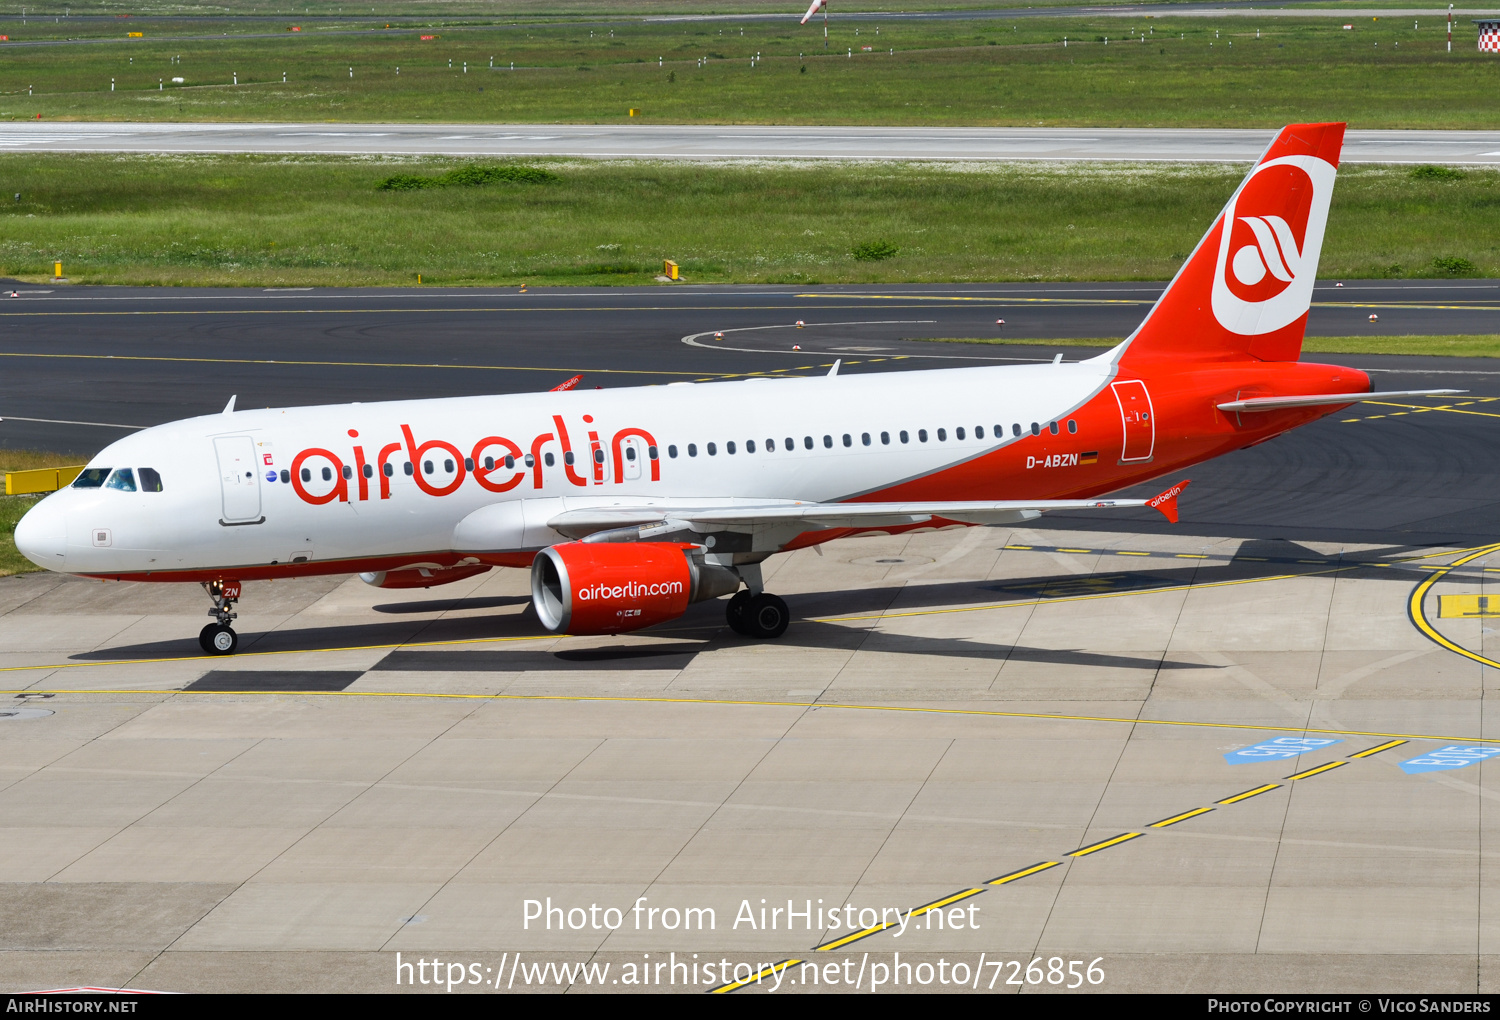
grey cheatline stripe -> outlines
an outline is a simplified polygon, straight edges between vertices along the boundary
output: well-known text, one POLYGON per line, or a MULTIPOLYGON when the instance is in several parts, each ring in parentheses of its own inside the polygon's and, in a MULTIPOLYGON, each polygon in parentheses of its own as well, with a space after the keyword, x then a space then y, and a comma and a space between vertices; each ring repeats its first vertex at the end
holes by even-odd
POLYGON ((138 430, 148 428, 146 426, 80 421, 47 419, 24 417, 9 415, 4 415, 0 417, 0 422, 9 421, 19 421, 36 423, 63 424, 138 430))

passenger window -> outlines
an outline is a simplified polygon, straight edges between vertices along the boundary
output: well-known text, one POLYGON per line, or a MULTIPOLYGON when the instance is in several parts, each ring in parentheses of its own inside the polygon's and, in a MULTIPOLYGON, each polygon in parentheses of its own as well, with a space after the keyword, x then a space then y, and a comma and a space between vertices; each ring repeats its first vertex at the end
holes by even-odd
POLYGON ((403 463, 403 471, 406 476, 410 477, 414 475, 414 465, 408 461, 403 463))
POLYGON ((909 442, 909 434, 906 430, 902 430, 899 434, 900 443, 905 444, 909 442))
MULTIPOLYGON (((572 451, 566 451, 564 454, 564 463, 567 465, 571 465, 576 461, 572 451)), ((549 466, 552 462, 552 456, 549 452, 546 456, 549 466)))
POLYGON ((434 471, 434 466, 432 460, 427 460, 423 462, 423 470, 425 474, 431 475, 434 471))
POLYGON ((784 449, 789 452, 793 451, 795 448, 795 443, 793 437, 786 437, 784 445, 784 449))
MULTIPOLYGON (((280 481, 285 484, 290 482, 290 475, 288 470, 284 469, 280 471, 280 481)), ((387 463, 386 468, 387 475, 391 473, 390 467, 387 463)))
POLYGON ((485 470, 493 470, 495 463, 493 456, 487 456, 484 461, 484 466, 485 470))
MULTIPOLYGON (((625 455, 627 460, 632 462, 636 460, 637 458, 636 452, 633 446, 627 446, 625 449, 625 455)), ((602 451, 600 451, 600 457, 602 460, 602 451)))
POLYGON ((1021 427, 1019 423, 1013 423, 1012 429, 1014 437, 1019 437, 1022 435, 1022 431, 1021 427))
POLYGON ((710 456, 715 456, 717 453, 717 448, 715 442, 710 442, 705 445, 706 453, 710 456))
POLYGON ((127 468, 115 470, 106 483, 107 488, 130 492, 137 491, 133 471, 127 468))
POLYGON ((113 469, 106 467, 104 468, 89 468, 80 473, 72 483, 72 487, 84 489, 89 488, 97 488, 103 486, 113 469))
POLYGON ((677 448, 675 444, 668 446, 667 450, 669 458, 676 459, 678 455, 677 448))
POLYGON ((946 441, 947 437, 945 429, 940 428, 935 431, 938 441, 946 441))
POLYGON ((321 476, 324 481, 331 481, 333 476, 331 467, 324 466, 321 470, 321 476))
POLYGON ((832 436, 826 434, 823 438, 823 444, 826 449, 831 449, 833 445, 832 436))
POLYGON ((851 435, 846 433, 842 435, 842 441, 845 448, 852 447, 852 439, 851 435))
POLYGON ((353 471, 352 467, 348 465, 344 465, 341 470, 342 475, 346 480, 353 478, 353 471))
POLYGON ((736 445, 733 440, 726 443, 726 452, 729 456, 735 454, 736 450, 736 445))
POLYGON ((985 438, 985 430, 983 425, 974 427, 975 439, 981 439, 985 438))
POLYGON ((531 454, 526 454, 524 457, 524 463, 527 468, 535 467, 535 457, 531 454))
POLYGON ((955 439, 961 441, 965 439, 965 430, 962 426, 955 429, 955 439))
POLYGON ((1070 434, 1076 434, 1078 430, 1076 420, 1070 419, 1067 422, 1067 427, 1070 434))
MULTIPOLYGON (((504 459, 504 464, 507 469, 514 469, 515 465, 515 459, 514 455, 507 455, 504 459)), ((487 464, 490 459, 487 457, 487 464)))
POLYGON ((305 483, 310 482, 312 477, 310 469, 304 467, 301 471, 301 480, 305 483))
POLYGON ((768 438, 765 443, 765 448, 766 452, 774 452, 776 449, 776 441, 772 438, 768 438))
POLYGON ((1060 431, 1058 423, 1055 420, 1048 425, 1050 434, 1054 435, 1058 435, 1060 431))
POLYGON ((862 433, 861 436, 862 445, 867 446, 871 446, 871 437, 869 433, 862 433))
POLYGON ((804 436, 804 447, 811 451, 814 447, 813 437, 809 436, 804 436))
POLYGON ((756 444, 754 440, 747 440, 745 445, 747 453, 752 454, 756 452, 756 444))
POLYGON ((1040 436, 1040 427, 1038 422, 1032 422, 1030 428, 1032 436, 1040 436))
MULTIPOLYGON (((598 464, 603 464, 605 459, 604 453, 602 449, 597 449, 593 451, 594 453, 594 461, 598 464)), ((632 455, 634 452, 632 449, 632 455)))
POLYGON ((159 473, 154 469, 147 467, 137 469, 141 491, 146 492, 160 492, 164 490, 159 473))
POLYGON ((365 478, 372 478, 374 475, 374 470, 373 466, 369 464, 365 464, 362 469, 362 473, 365 478))
POLYGON ((698 452, 695 444, 690 443, 687 447, 687 452, 689 457, 696 457, 698 452))
MULTIPOLYGON (((550 467, 555 465, 555 457, 553 453, 548 452, 543 455, 544 465, 550 467)), ((571 463, 571 452, 568 455, 568 462, 571 463)))
MULTIPOLYGON (((382 465, 382 474, 388 478, 394 476, 394 467, 395 466, 388 462, 382 465)), ((286 472, 283 470, 283 481, 285 481, 286 472)))
POLYGON ((465 457, 464 462, 465 470, 472 471, 474 467, 474 463, 472 459, 465 457))
POLYGON ((890 445, 890 437, 889 433, 884 431, 880 433, 880 437, 882 445, 890 445))
POLYGON ((924 443, 928 441, 928 432, 924 429, 918 430, 918 438, 920 442, 924 443))
POLYGON ((648 447, 648 458, 653 461, 659 460, 658 448, 653 445, 648 447))

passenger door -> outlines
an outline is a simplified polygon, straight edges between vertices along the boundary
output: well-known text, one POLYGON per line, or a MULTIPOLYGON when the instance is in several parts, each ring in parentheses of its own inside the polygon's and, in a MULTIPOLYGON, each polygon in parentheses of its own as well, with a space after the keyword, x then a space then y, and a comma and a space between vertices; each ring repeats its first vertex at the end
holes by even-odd
POLYGON ((1154 417, 1148 392, 1144 383, 1139 380, 1127 380, 1113 383, 1113 390, 1121 412, 1123 429, 1122 463, 1147 461, 1151 459, 1154 447, 1154 417))
POLYGON ((259 523, 265 519, 261 515, 261 498, 257 456, 254 442, 250 436, 228 436, 214 438, 222 494, 223 524, 246 524, 259 523))

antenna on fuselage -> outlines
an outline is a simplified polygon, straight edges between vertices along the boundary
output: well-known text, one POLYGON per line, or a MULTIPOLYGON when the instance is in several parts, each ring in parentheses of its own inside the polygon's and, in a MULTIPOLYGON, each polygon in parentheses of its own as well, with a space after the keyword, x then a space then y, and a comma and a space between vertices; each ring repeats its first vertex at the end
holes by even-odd
POLYGON ((222 413, 226 415, 234 413, 237 394, 231 396, 224 408, 222 413))
POLYGON ((827 375, 830 378, 837 375, 841 364, 841 359, 836 359, 827 375))

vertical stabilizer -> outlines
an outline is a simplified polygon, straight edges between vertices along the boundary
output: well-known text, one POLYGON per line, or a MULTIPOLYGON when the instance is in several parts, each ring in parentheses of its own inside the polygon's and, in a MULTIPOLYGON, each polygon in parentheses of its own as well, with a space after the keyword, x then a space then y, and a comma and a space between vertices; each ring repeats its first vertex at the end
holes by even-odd
POLYGON ((1119 359, 1123 368, 1146 362, 1254 358, 1266 361, 1294 361, 1299 358, 1345 129, 1343 123, 1292 125, 1283 128, 1247 176, 1145 320, 1127 342, 1119 359))

